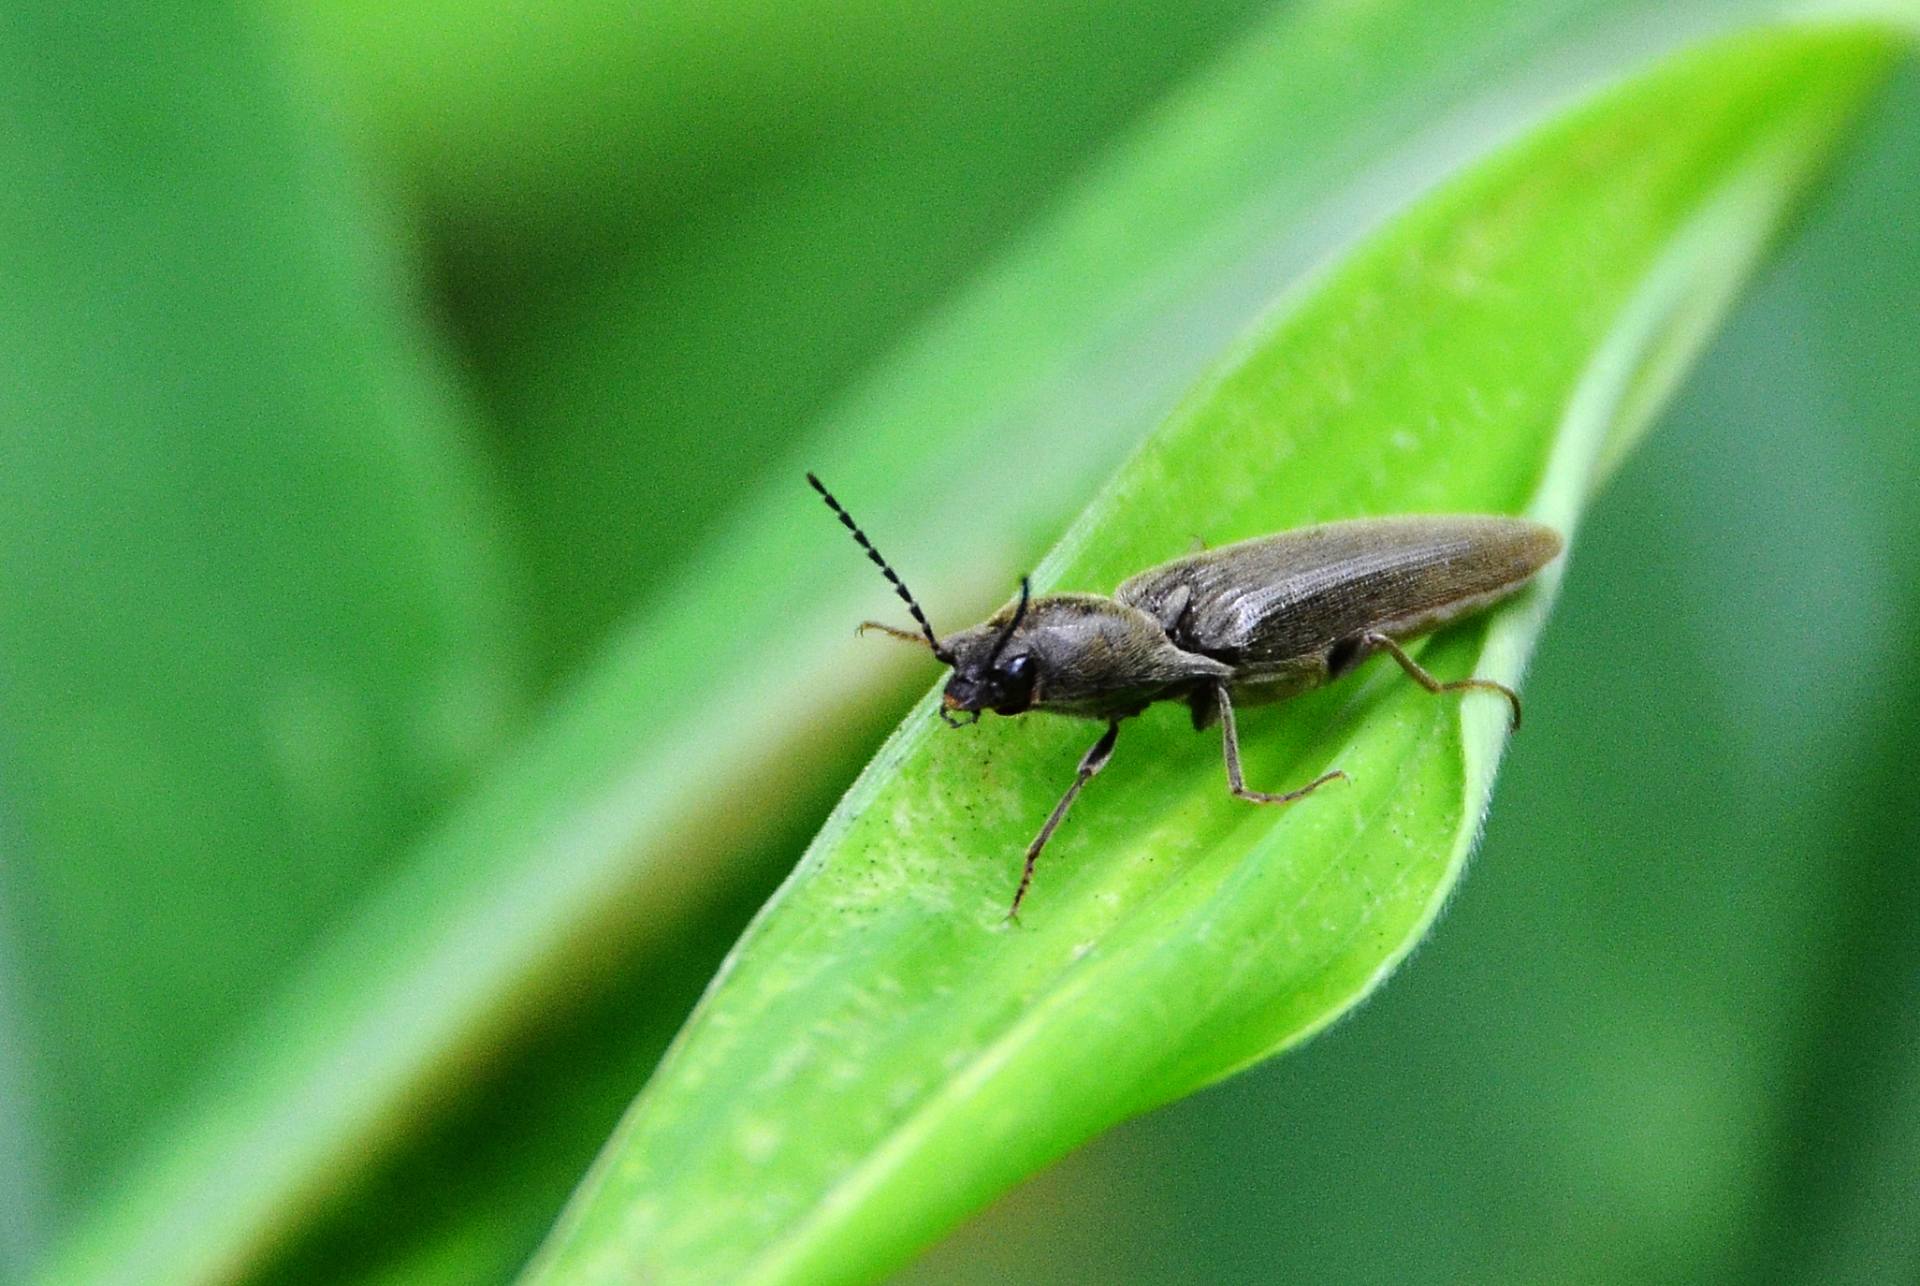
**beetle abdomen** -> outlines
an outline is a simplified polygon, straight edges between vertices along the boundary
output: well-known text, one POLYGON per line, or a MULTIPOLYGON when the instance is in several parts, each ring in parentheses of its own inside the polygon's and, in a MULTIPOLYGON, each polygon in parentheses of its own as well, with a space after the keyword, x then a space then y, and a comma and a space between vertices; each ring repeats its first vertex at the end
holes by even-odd
POLYGON ((1145 571, 1122 583, 1114 596, 1158 618, 1177 646, 1253 671, 1329 652, 1337 644, 1371 630, 1406 639, 1484 607, 1519 588, 1560 551, 1563 542, 1553 529, 1524 519, 1471 515, 1440 515, 1353 520, 1300 529, 1205 551, 1145 571))

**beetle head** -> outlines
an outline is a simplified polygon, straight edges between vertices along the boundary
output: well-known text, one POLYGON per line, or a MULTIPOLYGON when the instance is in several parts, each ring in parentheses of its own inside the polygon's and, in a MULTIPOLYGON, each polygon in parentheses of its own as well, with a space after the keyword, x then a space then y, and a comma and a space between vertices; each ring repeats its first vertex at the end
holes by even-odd
POLYGON ((1024 647, 1009 648, 1026 616, 1030 600, 1030 583, 1023 575, 1018 605, 998 632, 976 631, 949 637, 950 663, 954 671, 945 688, 940 715, 951 726, 960 726, 954 712, 972 715, 970 722, 977 722, 984 709, 1004 715, 1017 715, 1031 708, 1039 666, 1034 656, 1024 647))
MULTIPOLYGON (((1017 606, 999 629, 990 623, 940 641, 919 605, 900 578, 845 509, 813 473, 807 473, 807 481, 817 491, 908 608, 934 657, 954 669, 943 694, 940 717, 951 726, 962 726, 954 712, 971 715, 969 722, 977 722, 984 709, 1007 715, 1023 713, 1033 705, 1039 662, 1027 648, 1013 642, 1026 616, 1030 600, 1030 582, 1023 576, 1017 606)), ((870 621, 860 629, 877 628, 896 637, 918 641, 915 635, 870 621)))

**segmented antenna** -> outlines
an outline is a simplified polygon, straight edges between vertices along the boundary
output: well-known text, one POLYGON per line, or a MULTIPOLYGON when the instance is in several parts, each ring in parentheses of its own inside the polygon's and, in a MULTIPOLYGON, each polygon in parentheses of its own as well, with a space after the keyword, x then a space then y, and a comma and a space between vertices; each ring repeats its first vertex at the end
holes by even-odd
POLYGON ((1021 589, 1019 601, 1015 612, 997 638, 992 651, 988 657, 987 666, 990 670, 1001 652, 1021 623, 1028 608, 1030 593, 1029 577, 1023 575, 1021 579, 1021 589))
POLYGON ((953 665, 953 657, 939 642, 927 618, 902 580, 881 555, 846 510, 811 471, 805 474, 808 482, 823 498, 874 564, 878 567, 907 607, 928 641, 934 656, 945 664, 953 665))

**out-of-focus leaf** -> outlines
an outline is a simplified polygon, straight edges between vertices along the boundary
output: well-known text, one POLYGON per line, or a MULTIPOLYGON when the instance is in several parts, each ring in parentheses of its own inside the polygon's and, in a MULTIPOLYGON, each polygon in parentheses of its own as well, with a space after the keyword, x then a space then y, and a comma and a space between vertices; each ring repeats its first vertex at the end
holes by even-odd
MULTIPOLYGON (((1505 718, 1497 702, 1441 703, 1377 666, 1366 683, 1299 702, 1283 721, 1245 719, 1254 781, 1295 784, 1337 763, 1354 783, 1287 810, 1249 810, 1223 797, 1217 747, 1170 711, 1125 729, 1117 757, 1050 851, 1024 933, 1000 922, 1019 852, 1090 731, 1034 718, 965 737, 935 735, 929 699, 883 752, 743 942, 570 1209, 532 1274, 537 1281, 851 1280, 882 1272, 984 1199, 1110 1123, 1188 1092, 1319 1029, 1370 989, 1416 942, 1457 875, 1487 799, 1505 718)), ((1153 437, 1037 575, 1040 585, 1099 590, 1203 537, 1212 543, 1354 513, 1521 509, 1571 530, 1606 442, 1636 433, 1891 58, 1895 39, 1883 30, 1781 27, 1695 52, 1573 115, 1446 187, 1297 296, 1153 437)), ((1449 632, 1424 657, 1438 671, 1515 678, 1546 605, 1542 592, 1494 619, 1449 632)))
MULTIPOLYGON (((1740 523, 1742 549, 1727 553, 1729 589, 1696 608, 1736 676, 1726 683, 1747 700, 1721 702, 1741 723, 1743 763, 1753 765, 1750 789, 1794 820, 1764 829, 1781 837, 1772 865, 1808 874, 1781 899, 1795 932, 1775 947, 1774 960, 1805 991, 1766 1014, 1779 1065, 1746 1059, 1774 1097, 1763 1104, 1770 1154, 1736 1172, 1755 1192, 1732 1275, 1815 1281, 1903 1281, 1920 1276, 1920 940, 1920 795, 1912 787, 1912 765, 1920 755, 1920 674, 1913 666, 1913 640, 1920 637, 1920 560, 1914 556, 1920 472, 1886 464, 1911 458, 1920 420, 1911 392, 1920 380, 1911 322, 1920 293, 1920 229, 1910 216, 1920 198, 1920 66, 1908 63, 1888 99, 1854 177, 1821 219, 1821 234, 1790 262, 1768 333, 1792 357, 1759 389, 1728 379, 1727 412, 1770 427, 1757 480, 1735 479, 1734 497, 1772 509, 1740 523), (1848 658, 1833 665, 1831 621, 1848 620, 1848 658), (1807 439, 1799 453, 1771 443, 1797 431, 1807 439), (1758 765, 1777 764, 1785 789, 1758 765), (1770 538, 1745 535, 1763 522, 1770 538), (1751 698, 1787 690, 1793 699, 1751 698)), ((1743 855, 1730 853, 1708 876, 1726 879, 1743 855)))
POLYGON ((296 22, 368 114, 373 145, 397 158, 436 237, 455 314, 502 427, 502 470, 526 519, 552 672, 566 673, 646 591, 657 590, 743 499, 742 479, 767 470, 800 427, 945 293, 993 258, 1107 137, 1248 23, 1264 0, 1021 2, 673 0, 647 4, 409 4, 398 22, 392 5, 337 1, 293 7, 296 22))
MULTIPOLYGON (((1920 842, 1920 804, 1910 786, 1912 755, 1920 738, 1920 680, 1909 667, 1877 695, 1865 725, 1847 725, 1848 737, 1882 749, 1846 780, 1849 799, 1828 813, 1831 853, 1820 854, 1833 886, 1817 904, 1827 911, 1815 940, 1825 947, 1791 1068, 1796 1075, 1775 1116, 1779 1138, 1767 1184, 1760 1188, 1749 1253, 1735 1265, 1753 1276, 1781 1268, 1802 1281, 1890 1281, 1910 1279, 1920 1266, 1920 1229, 1912 1206, 1920 1171, 1920 1116, 1913 1110, 1920 1087, 1920 950, 1911 931, 1920 910, 1920 869, 1909 859, 1920 842)), ((1920 594, 1901 612, 1906 640, 1920 627, 1920 594)))
POLYGON ((21 1143, 0 1155, 1 1182, 54 1219, 178 1102, 196 1061, 242 1023, 326 924, 495 743, 518 688, 513 594, 456 399, 404 303, 404 272, 325 133, 303 114, 269 45, 226 9, 138 5, 113 9, 27 2, 0 20, 0 494, 0 786, 7 852, 0 869, 4 1062, 24 1078, 21 1143))
MULTIPOLYGON (((299 6, 262 1, 282 11, 297 39, 341 86, 370 146, 402 174, 433 221, 472 240, 448 248, 466 268, 549 294, 576 287, 600 260, 715 203, 743 203, 769 178, 877 146, 937 99, 936 112, 972 108, 1026 138, 995 141, 987 121, 959 121, 968 142, 1023 171, 1036 163, 1027 149, 1068 145, 1083 125, 1079 113, 1120 107, 1261 8, 1261 0, 1208 0, 1173 11, 1128 1, 1072 0, 1040 7, 985 0, 926 6, 905 0, 663 1, 642 7, 601 0, 541 6, 497 2, 330 0, 299 6), (1050 123, 1021 117, 1037 101, 1059 108, 1050 123)), ((923 146, 889 162, 905 170, 928 167, 934 150, 923 146)), ((961 165, 981 165, 985 155, 962 156, 961 165)))
MULTIPOLYGON (((665 942, 647 939, 632 959, 596 981, 589 997, 572 996, 544 1008, 441 1118, 423 1121, 421 1136, 342 1191, 250 1280, 294 1286, 319 1280, 389 1280, 427 1285, 506 1280, 531 1256, 586 1167, 696 1001, 731 943, 833 806, 830 783, 848 780, 860 769, 859 747, 847 744, 816 760, 824 798, 796 797, 800 806, 780 833, 755 845, 757 855, 737 862, 738 871, 708 890, 708 904, 675 925, 665 942)), ((892 714, 872 720, 864 745, 873 745, 893 722, 892 714)))

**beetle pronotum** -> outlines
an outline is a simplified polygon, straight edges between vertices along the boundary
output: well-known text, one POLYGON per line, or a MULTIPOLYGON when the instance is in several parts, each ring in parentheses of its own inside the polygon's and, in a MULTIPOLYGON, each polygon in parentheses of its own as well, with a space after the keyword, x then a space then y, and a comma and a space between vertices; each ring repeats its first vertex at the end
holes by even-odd
POLYGON ((1292 790, 1272 794, 1248 788, 1242 774, 1235 707, 1283 700, 1340 678, 1376 652, 1389 654, 1405 673, 1433 694, 1477 689, 1497 693, 1510 703, 1516 729, 1522 716, 1518 695, 1501 683, 1475 678, 1441 682, 1420 666, 1401 645, 1456 619, 1482 611, 1516 591, 1561 551, 1563 541, 1553 529, 1525 519, 1482 514, 1366 518, 1308 527, 1206 550, 1147 569, 1123 582, 1110 597, 1076 592, 1034 596, 1024 575, 1016 601, 980 625, 940 639, 903 582, 836 498, 810 472, 806 477, 890 583, 920 628, 918 634, 871 620, 860 625, 927 648, 951 669, 939 714, 950 726, 986 710, 1008 716, 1039 710, 1106 722, 1107 728, 1080 761, 1075 777, 1030 844, 1008 915, 1015 916, 1031 884, 1038 856, 1085 785, 1110 759, 1121 721, 1164 699, 1187 702, 1196 731, 1220 723, 1229 792, 1255 804, 1290 804, 1345 773, 1336 768, 1292 790))

